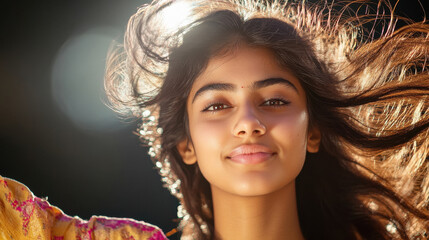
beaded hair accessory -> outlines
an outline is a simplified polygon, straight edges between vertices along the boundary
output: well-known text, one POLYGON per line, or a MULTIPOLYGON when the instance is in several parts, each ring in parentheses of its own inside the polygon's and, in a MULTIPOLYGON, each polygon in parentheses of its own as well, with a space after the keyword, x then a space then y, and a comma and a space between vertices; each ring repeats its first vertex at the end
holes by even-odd
MULTIPOLYGON (((178 229, 183 232, 181 240, 194 239, 194 234, 192 229, 196 227, 182 203, 183 196, 181 192, 181 181, 172 170, 168 157, 161 157, 161 150, 160 137, 163 131, 163 129, 157 126, 158 118, 158 111, 146 109, 141 112, 142 123, 139 125, 138 134, 141 140, 146 143, 149 148, 148 150, 148 154, 154 163, 161 177, 161 181, 163 182, 163 186, 168 189, 171 194, 177 198, 180 202, 177 208, 177 217, 181 220, 178 229)), ((199 226, 204 232, 207 226, 203 221, 199 226)))
MULTIPOLYGON (((161 152, 161 146, 160 139, 163 129, 159 127, 157 123, 159 114, 157 110, 144 109, 141 113, 141 117, 142 121, 138 129, 138 134, 141 140, 146 143, 149 148, 148 150, 148 154, 154 163, 160 174, 163 186, 169 190, 171 194, 180 200, 183 196, 180 190, 181 182, 171 169, 171 166, 168 158, 166 157, 162 159, 161 152)), ((178 209, 178 217, 182 218, 186 215, 182 206, 180 205, 178 209)))

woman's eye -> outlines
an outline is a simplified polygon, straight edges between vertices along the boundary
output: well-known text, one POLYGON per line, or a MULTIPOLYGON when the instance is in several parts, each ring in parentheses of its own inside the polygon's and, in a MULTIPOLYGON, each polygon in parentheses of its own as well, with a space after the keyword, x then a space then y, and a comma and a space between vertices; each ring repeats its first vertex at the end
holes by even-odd
POLYGON ((223 103, 214 103, 216 104, 211 104, 202 110, 203 112, 206 111, 216 111, 223 110, 231 107, 229 107, 229 106, 223 103))
POLYGON ((276 99, 270 99, 266 101, 263 104, 262 102, 262 106, 281 106, 288 105, 290 102, 286 100, 282 99, 274 98, 276 99))

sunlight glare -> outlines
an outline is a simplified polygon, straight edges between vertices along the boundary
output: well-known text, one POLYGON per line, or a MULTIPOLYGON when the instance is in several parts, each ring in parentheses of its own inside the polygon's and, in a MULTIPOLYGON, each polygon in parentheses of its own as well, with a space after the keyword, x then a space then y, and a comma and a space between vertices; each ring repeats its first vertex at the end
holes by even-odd
POLYGON ((179 28, 188 24, 191 23, 190 15, 191 11, 192 5, 189 1, 183 0, 178 0, 173 2, 170 6, 166 7, 162 12, 162 18, 163 24, 166 30, 169 32, 179 29, 179 28))

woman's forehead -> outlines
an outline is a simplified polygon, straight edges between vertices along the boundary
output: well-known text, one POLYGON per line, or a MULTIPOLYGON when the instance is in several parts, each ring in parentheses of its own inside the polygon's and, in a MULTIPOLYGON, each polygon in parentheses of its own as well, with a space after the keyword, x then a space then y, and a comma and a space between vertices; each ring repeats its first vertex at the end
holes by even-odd
POLYGON ((281 77, 286 79, 296 86, 298 91, 303 93, 303 90, 299 81, 290 70, 280 65, 272 51, 266 48, 261 47, 241 46, 224 55, 212 57, 208 62, 207 66, 196 79, 193 84, 191 91, 191 94, 195 92, 200 87, 208 83, 215 83, 219 82, 224 83, 228 83, 242 87, 251 87, 255 81, 271 78, 277 78, 281 77))

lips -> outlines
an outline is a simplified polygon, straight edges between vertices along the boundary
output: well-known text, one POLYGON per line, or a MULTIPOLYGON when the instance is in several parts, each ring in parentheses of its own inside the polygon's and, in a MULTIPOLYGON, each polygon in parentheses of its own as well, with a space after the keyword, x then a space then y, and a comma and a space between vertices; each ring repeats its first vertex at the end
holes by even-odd
POLYGON ((274 153, 269 148, 262 145, 256 144, 245 144, 247 145, 242 145, 236 148, 229 154, 227 158, 232 161, 237 163, 246 164, 255 164, 263 162, 269 159, 274 153))

